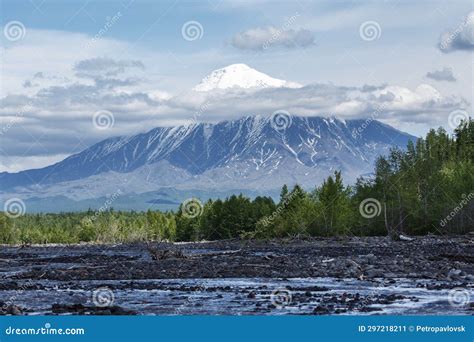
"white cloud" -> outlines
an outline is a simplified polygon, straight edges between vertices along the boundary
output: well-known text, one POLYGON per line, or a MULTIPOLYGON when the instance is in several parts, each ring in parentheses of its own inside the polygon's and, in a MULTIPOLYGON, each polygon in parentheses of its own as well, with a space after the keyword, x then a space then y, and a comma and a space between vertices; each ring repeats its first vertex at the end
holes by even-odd
POLYGON ((64 159, 69 155, 67 154, 59 154, 57 155, 37 156, 33 156, 25 157, 19 156, 12 158, 2 156, 2 160, 0 163, 0 172, 15 172, 19 170, 40 168, 51 165, 64 159))
POLYGON ((314 45, 314 36, 312 32, 304 29, 300 29, 296 30, 285 27, 265 26, 267 27, 260 27, 246 30, 235 35, 232 40, 232 43, 234 47, 245 50, 265 50, 273 47, 296 48, 302 48, 314 45))
POLYGON ((456 78, 454 77, 453 70, 450 68, 444 67, 446 68, 444 68, 440 70, 435 70, 426 74, 426 77, 437 81, 442 81, 455 82, 456 78))
POLYGON ((84 60, 79 61, 74 67, 74 69, 78 75, 88 77, 107 77, 116 76, 124 73, 128 69, 135 68, 144 69, 145 67, 141 61, 135 60, 117 60, 110 58, 100 57, 98 58, 92 58, 84 60))
POLYGON ((70 80, 76 79, 75 71, 72 67, 78 61, 96 57, 110 55, 111 51, 115 55, 124 55, 130 48, 128 44, 119 41, 108 39, 101 39, 93 41, 91 37, 85 34, 59 31, 30 29, 23 40, 16 42, 2 41, 4 50, 2 54, 2 79, 4 83, 1 90, 3 95, 20 93, 31 94, 34 90, 28 90, 23 87, 24 82, 39 73, 44 75, 43 79, 39 78, 34 79, 35 83, 40 83, 44 86, 60 83, 65 79, 70 80))

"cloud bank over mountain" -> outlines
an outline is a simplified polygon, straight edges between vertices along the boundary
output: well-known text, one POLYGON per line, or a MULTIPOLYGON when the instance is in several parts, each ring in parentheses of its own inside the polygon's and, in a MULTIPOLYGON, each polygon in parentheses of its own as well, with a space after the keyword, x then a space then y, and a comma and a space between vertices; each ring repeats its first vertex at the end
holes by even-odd
POLYGON ((435 88, 427 84, 421 84, 414 89, 392 85, 339 86, 330 84, 311 84, 303 86, 293 82, 278 80, 244 65, 233 72, 230 80, 226 78, 233 67, 226 68, 227 72, 216 71, 203 80, 195 90, 189 90, 175 95, 159 97, 137 88, 142 82, 140 77, 128 75, 130 70, 146 73, 146 66, 138 60, 86 59, 75 64, 73 70, 78 78, 73 81, 38 88, 32 95, 8 95, 0 100, 0 112, 2 116, 2 148, 8 151, 10 156, 28 157, 40 154, 45 151, 55 155, 67 155, 87 146, 101 138, 116 135, 125 135, 151 127, 235 119, 245 115, 268 115, 277 110, 284 110, 298 116, 336 116, 342 118, 362 118, 373 117, 396 126, 398 122, 442 124, 446 113, 467 105, 466 101, 458 97, 444 96, 435 88), (114 126, 106 130, 100 130, 92 124, 94 113, 105 110, 113 114, 114 126), (38 144, 31 145, 32 137, 38 144))

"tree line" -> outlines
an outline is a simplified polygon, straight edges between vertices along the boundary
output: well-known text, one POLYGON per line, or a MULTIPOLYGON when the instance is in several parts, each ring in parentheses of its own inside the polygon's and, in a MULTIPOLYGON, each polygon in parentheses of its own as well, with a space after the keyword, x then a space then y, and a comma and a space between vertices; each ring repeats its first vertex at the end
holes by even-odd
POLYGON ((474 121, 470 119, 461 123, 451 136, 444 129, 432 130, 425 137, 409 143, 405 150, 392 149, 388 156, 378 157, 372 177, 359 179, 354 186, 344 185, 342 173, 337 171, 320 185, 309 191, 297 185, 290 189, 284 184, 278 202, 271 197, 261 196, 251 199, 242 195, 233 195, 225 199, 208 200, 205 204, 195 198, 182 204, 176 212, 164 212, 149 210, 145 212, 107 210, 98 214, 91 210, 85 212, 26 214, 13 219, 6 213, 0 213, 0 243, 68 243, 87 242, 110 243, 157 240, 180 241, 214 240, 233 238, 266 238, 295 236, 372 235, 388 235, 396 239, 402 234, 408 235, 439 234, 461 234, 474 230, 474 121))

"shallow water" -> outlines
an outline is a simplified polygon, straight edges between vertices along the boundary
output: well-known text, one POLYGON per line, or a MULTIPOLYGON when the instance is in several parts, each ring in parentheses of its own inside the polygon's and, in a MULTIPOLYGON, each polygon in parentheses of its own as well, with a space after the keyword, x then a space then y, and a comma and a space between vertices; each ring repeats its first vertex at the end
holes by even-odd
MULTIPOLYGON (((175 315, 182 314, 235 315, 256 314, 261 315, 312 314, 315 307, 326 302, 328 298, 341 298, 358 293, 362 304, 349 309, 339 314, 399 314, 404 315, 415 314, 467 314, 467 308, 454 306, 449 303, 448 298, 449 290, 430 290, 418 287, 422 282, 406 279, 397 279, 395 284, 378 283, 348 279, 321 278, 266 279, 262 278, 244 279, 173 279, 121 281, 76 281, 72 282, 52 281, 35 281, 34 285, 40 285, 40 290, 0 290, 0 297, 28 309, 30 314, 44 314, 51 313, 51 306, 56 303, 63 304, 81 304, 94 307, 93 293, 99 291, 108 299, 112 298, 108 304, 122 307, 144 315, 175 315), (395 295, 404 297, 387 304, 373 303, 365 298, 375 298, 384 299, 388 295, 395 295), (382 310, 376 311, 362 311, 361 307, 382 310), (310 290, 315 286, 328 289, 310 290)), ((343 303, 336 304, 334 309, 348 307, 343 303)), ((32 285, 27 281, 17 281, 18 285, 32 285)))

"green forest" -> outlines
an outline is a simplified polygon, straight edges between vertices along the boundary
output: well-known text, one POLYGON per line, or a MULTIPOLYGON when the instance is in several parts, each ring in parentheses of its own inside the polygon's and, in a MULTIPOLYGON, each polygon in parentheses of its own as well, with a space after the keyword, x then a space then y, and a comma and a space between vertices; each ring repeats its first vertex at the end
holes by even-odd
POLYGON ((27 214, 14 218, 0 212, 0 243, 13 244, 40 243, 76 243, 81 242, 114 243, 141 241, 190 241, 226 239, 230 238, 259 239, 282 237, 291 237, 349 235, 365 236, 372 235, 388 235, 396 240, 401 235, 444 234, 462 234, 474 230, 474 120, 461 122, 452 136, 443 129, 431 130, 425 137, 409 143, 405 150, 393 149, 388 156, 382 156, 377 160, 373 176, 369 179, 360 178, 354 186, 344 185, 342 172, 336 172, 313 189, 303 189, 297 185, 290 189, 284 184, 278 202, 269 197, 258 197, 251 199, 241 195, 234 195, 224 199, 210 200, 202 204, 198 199, 192 199, 182 204, 176 212, 147 211, 143 212, 106 210, 102 212, 93 211, 52 214, 27 214))

